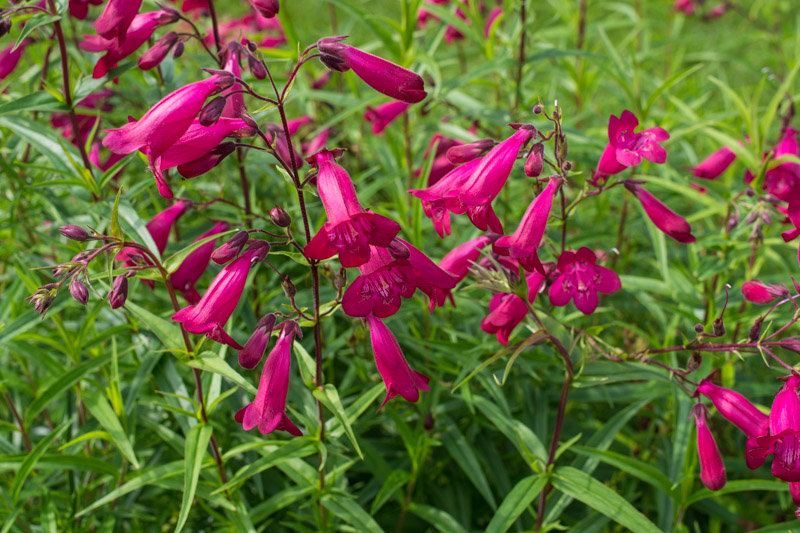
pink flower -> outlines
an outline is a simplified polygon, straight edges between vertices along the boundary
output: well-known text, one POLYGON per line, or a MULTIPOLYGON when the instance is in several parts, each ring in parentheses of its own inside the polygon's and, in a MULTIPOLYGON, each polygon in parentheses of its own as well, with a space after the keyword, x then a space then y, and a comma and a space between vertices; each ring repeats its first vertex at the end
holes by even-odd
POLYGON ((691 226, 685 219, 674 212, 635 182, 629 181, 625 183, 625 187, 635 195, 640 202, 647 215, 657 228, 680 243, 694 243, 696 239, 691 232, 691 226))
POLYGON ((279 0, 249 0, 251 5, 258 13, 264 17, 268 18, 272 18, 276 16, 279 12, 280 5, 279 4, 279 0))
POLYGON ((103 2, 103 0, 69 0, 69 11, 71 16, 79 20, 84 20, 88 14, 88 9, 89 5, 101 5, 103 2))
POLYGON ((549 289, 549 297, 552 304, 556 306, 565 306, 573 298, 576 308, 587 315, 592 314, 598 305, 598 298, 597 293, 608 294, 618 291, 621 287, 619 276, 610 269, 596 265, 596 254, 588 248, 582 246, 577 252, 565 251, 558 260, 557 271, 560 273, 549 289))
POLYGON ((179 40, 178 34, 174 32, 170 32, 163 36, 139 58, 138 63, 139 68, 143 70, 150 70, 160 65, 179 40))
POLYGON ((723 488, 726 483, 726 474, 724 464, 720 453, 713 436, 707 425, 706 421, 708 414, 707 408, 703 404, 698 404, 691 410, 695 418, 697 433, 697 447, 701 470, 700 478, 704 485, 709 489, 714 491, 723 488))
POLYGON ((677 12, 682 12, 686 15, 694 15, 696 8, 692 0, 676 0, 674 4, 674 10, 677 12))
POLYGON ((490 334, 496 334, 498 342, 507 347, 510 335, 519 323, 523 320, 527 313, 528 309, 524 300, 515 294, 507 293, 499 293, 494 295, 490 303, 489 314, 481 321, 481 329, 490 334))
POLYGON ((400 230, 399 224, 387 218, 365 210, 359 202, 352 182, 346 171, 334 161, 342 152, 324 149, 306 160, 318 169, 317 183, 320 195, 328 220, 319 231, 305 247, 305 256, 317 260, 327 259, 338 253, 341 264, 346 267, 355 267, 365 264, 370 258, 370 245, 387 248, 400 230))
POLYGON ((16 68, 21 58, 22 53, 27 45, 31 42, 29 39, 24 39, 14 51, 14 42, 1 50, 0 51, 0 80, 2 80, 9 76, 16 68))
POLYGON ((142 0, 108 0, 103 12, 98 18, 94 25, 97 34, 108 40, 116 39, 120 45, 125 43, 128 30, 137 14, 140 8, 142 0))
MULTIPOLYGON (((432 137, 426 150, 423 156, 423 160, 427 161, 431 154, 431 151, 435 149, 434 155, 427 181, 428 186, 432 186, 457 166, 449 160, 447 153, 449 149, 463 144, 462 142, 436 133, 432 137)), ((418 177, 422 174, 422 168, 415 169, 415 176, 418 177)))
POLYGON ((494 7, 490 12, 487 18, 484 28, 484 37, 489 38, 492 28, 495 22, 499 17, 503 15, 503 9, 500 7, 494 7))
POLYGON ((727 147, 723 147, 710 155, 697 165, 691 168, 695 176, 703 179, 714 180, 724 172, 736 159, 736 154, 727 147))
POLYGON ((262 373, 257 394, 254 401, 237 412, 234 417, 236 421, 243 424, 243 428, 247 431, 255 427, 265 435, 277 430, 287 432, 294 436, 301 436, 302 432, 288 417, 285 412, 289 384, 291 364, 291 350, 295 335, 300 333, 300 329, 296 322, 283 322, 279 337, 266 362, 262 373))
POLYGON ((758 280, 754 280, 743 283, 741 290, 744 297, 747 301, 757 304, 768 304, 779 298, 785 298, 789 296, 789 292, 785 287, 778 285, 768 285, 758 280))
MULTIPOLYGON (((439 263, 440 268, 451 275, 451 276, 457 284, 464 279, 473 265, 479 258, 484 247, 492 241, 491 237, 487 236, 481 236, 476 238, 469 240, 450 251, 439 263)), ((431 313, 438 307, 443 307, 448 299, 455 308, 455 303, 450 289, 437 289, 433 290, 433 295, 430 300, 429 308, 431 313)))
POLYGON ((270 312, 260 320, 244 347, 238 354, 238 362, 243 368, 252 369, 259 363, 269 343, 270 336, 276 321, 276 315, 270 312))
MULTIPOLYGON (((420 29, 424 28, 426 25, 428 20, 431 19, 436 21, 441 20, 427 11, 422 7, 420 7, 417 16, 417 24, 420 29)), ((423 5, 424 3, 433 4, 445 4, 449 2, 449 0, 423 0, 423 5)))
POLYGON ((512 236, 503 236, 494 243, 494 250, 501 255, 507 255, 517 259, 524 268, 529 271, 537 270, 544 274, 544 270, 538 255, 538 249, 544 236, 545 231, 552 205, 553 198, 560 186, 561 179, 555 176, 550 178, 547 186, 531 203, 523 216, 518 228, 512 236))
POLYGON ((470 219, 476 227, 484 231, 488 228, 497 233, 503 234, 503 228, 492 207, 492 202, 502 189, 510 174, 521 148, 533 138, 535 130, 524 124, 512 136, 498 144, 481 159, 479 164, 464 184, 446 193, 446 197, 455 198, 467 208, 467 213, 470 219))
POLYGON ((256 241, 238 258, 226 266, 222 270, 215 278, 199 302, 195 305, 190 305, 173 314, 172 319, 183 324, 187 332, 198 334, 204 334, 209 338, 237 349, 243 349, 233 338, 224 331, 224 326, 235 309, 244 289, 249 271, 252 266, 264 259, 270 247, 262 241, 256 241))
POLYGON ((450 162, 454 164, 463 164, 483 156, 488 151, 496 145, 492 139, 486 138, 471 143, 465 144, 460 143, 448 149, 446 155, 450 162))
MULTIPOLYGON (((211 240, 191 252, 171 275, 170 280, 172 284, 183 296, 190 304, 197 304, 201 298, 195 287, 195 285, 207 268, 215 245, 215 240, 211 240)), ((211 229, 197 238, 194 242, 200 241, 211 236, 227 231, 230 226, 227 222, 217 222, 211 229)))
MULTIPOLYGON (((446 28, 444 37, 446 42, 450 44, 454 43, 455 41, 464 39, 465 37, 461 31, 451 24, 449 24, 446 28)), ((455 12, 455 15, 460 19, 467 25, 471 25, 471 23, 461 7, 458 7, 455 12)))
POLYGON ((451 228, 450 213, 463 214, 467 212, 468 208, 462 204, 458 198, 447 196, 453 191, 462 189, 475 171, 481 164, 481 159, 476 159, 452 170, 430 187, 426 189, 412 189, 407 191, 421 200, 424 213, 432 220, 435 229, 440 238, 444 238, 445 234, 450 236, 451 228))
MULTIPOLYGON (((797 198, 800 191, 800 164, 788 161, 779 164, 765 173, 763 188, 781 200, 788 202, 797 198)), ((797 131, 792 128, 787 128, 782 138, 773 151, 774 160, 786 155, 800 157, 800 150, 798 146, 797 131)))
POLYGON ((410 298, 417 288, 433 299, 436 289, 449 290, 456 286, 455 279, 429 259, 425 254, 408 243, 396 238, 397 243, 407 250, 408 257, 396 259, 384 248, 372 247, 372 253, 369 261, 359 267, 361 275, 356 278, 345 291, 342 303, 343 310, 349 316, 364 317, 371 313, 380 318, 385 318, 396 313, 401 304, 401 298, 410 298))
MULTIPOLYGON (((103 141, 105 147, 116 153, 127 154, 140 149, 146 152, 152 168, 156 168, 156 160, 163 154, 185 134, 202 108, 207 97, 228 87, 234 81, 228 73, 214 74, 211 78, 187 85, 171 93, 156 104, 138 121, 132 122, 118 129, 110 130, 103 141)), ((172 198, 172 191, 163 179, 156 175, 159 191, 166 198, 172 198)))
POLYGON ((399 395, 411 403, 419 401, 419 391, 429 391, 429 378, 420 373, 413 370, 408 364, 396 339, 379 317, 369 314, 366 318, 370 331, 371 341, 377 367, 385 384, 387 392, 379 410, 390 400, 399 395))
POLYGON ((709 10, 708 15, 707 15, 709 19, 713 19, 721 17, 727 10, 727 5, 723 3, 716 6, 709 10))
POLYGON ((367 106, 364 116, 365 120, 373 124, 372 130, 375 135, 381 135, 387 126, 407 110, 411 104, 404 102, 397 101, 383 104, 375 108, 367 106))
POLYGON ((663 164, 668 156, 665 150, 659 143, 669 139, 669 135, 664 129, 656 127, 633 133, 639 123, 637 118, 629 111, 625 109, 619 118, 612 115, 609 120, 608 132, 609 142, 604 151, 592 180, 592 185, 602 185, 609 176, 619 173, 629 167, 639 165, 644 158, 654 163, 663 164))
POLYGON ((800 482, 800 399, 797 394, 800 387, 800 376, 792 374, 788 379, 785 384, 775 397, 769 417, 769 435, 758 437, 757 441, 760 449, 753 450, 752 454, 756 457, 764 457, 773 453, 772 473, 775 477, 790 482, 800 482))
POLYGON ((423 100, 427 95, 424 89, 424 81, 418 74, 399 66, 379 57, 369 54, 351 46, 341 43, 344 37, 328 37, 320 40, 317 44, 318 51, 322 54, 321 61, 332 70, 342 72, 352 69, 355 74, 371 87, 377 91, 397 100, 409 103, 417 103, 423 100))
MULTIPOLYGON (((208 0, 183 0, 180 8, 182 12, 187 13, 191 12, 191 11, 203 9, 204 10, 208 10, 208 0)), ((174 3, 177 3, 177 0, 169 0, 174 3)))

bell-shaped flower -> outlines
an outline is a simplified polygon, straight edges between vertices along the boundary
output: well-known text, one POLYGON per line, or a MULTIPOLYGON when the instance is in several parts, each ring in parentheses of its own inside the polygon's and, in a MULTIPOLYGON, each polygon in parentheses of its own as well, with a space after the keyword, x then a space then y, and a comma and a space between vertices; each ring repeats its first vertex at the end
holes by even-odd
POLYGON ((422 252, 405 241, 395 239, 409 254, 403 258, 394 258, 386 248, 372 247, 372 253, 369 261, 359 267, 361 274, 347 288, 343 297, 342 306, 347 316, 364 317, 371 313, 380 318, 385 318, 396 313, 401 304, 401 298, 410 298, 417 288, 433 299, 437 290, 448 290, 455 287, 456 282, 454 278, 438 266, 422 252))
MULTIPOLYGON (((110 130, 103 141, 105 147, 116 153, 127 154, 140 149, 147 154, 152 168, 156 167, 156 160, 163 154, 185 134, 202 108, 207 97, 221 91, 233 83, 233 78, 228 72, 220 72, 207 79, 187 85, 171 93, 156 104, 139 120, 128 124, 118 129, 110 130)), ((172 198, 172 191, 165 181, 156 175, 159 191, 163 197, 172 198)))
POLYGON ((493 201, 503 188, 513 168, 521 148, 529 142, 535 135, 535 130, 527 125, 523 125, 511 136, 498 144, 481 159, 479 164, 469 178, 463 185, 448 192, 447 197, 455 198, 467 208, 467 214, 475 226, 483 231, 490 229, 498 234, 503 234, 503 228, 491 205, 493 201))
POLYGON ((564 306, 574 299, 575 307, 586 315, 592 314, 598 305, 598 298, 597 293, 608 294, 618 291, 622 286, 618 275, 610 269, 596 265, 596 254, 588 248, 582 247, 576 252, 566 251, 560 256, 557 266, 558 276, 552 284, 549 290, 549 297, 552 304, 556 306, 564 306))
POLYGON ((128 30, 132 24, 142 4, 142 0, 109 0, 102 13, 94 23, 95 31, 103 38, 109 40, 116 40, 123 45, 126 41, 128 30))
POLYGON ((525 317, 528 311, 527 305, 522 298, 515 294, 509 293, 499 293, 494 295, 490 303, 489 309, 489 313, 481 322, 481 329, 487 333, 492 334, 496 334, 498 342, 505 346, 508 346, 510 335, 516 327, 525 317))
POLYGON ((644 210, 647 215, 657 228, 670 237, 681 243, 692 243, 696 242, 696 238, 692 235, 690 224, 682 217, 670 209, 642 187, 631 180, 625 183, 625 187, 634 194, 641 204, 644 210))
POLYGON ((561 178, 555 176, 550 178, 547 186, 531 203, 523 216, 517 229, 512 235, 499 238, 494 244, 493 248, 497 253, 515 258, 528 271, 538 270, 541 274, 545 272, 538 255, 538 249, 541 244, 551 210, 553 198, 561 184, 561 178))
POLYGON ((270 336, 276 321, 276 315, 270 312, 260 320, 244 347, 238 354, 238 362, 243 368, 252 369, 259 363, 269 343, 270 336))
MULTIPOLYGON (((787 202, 797 199, 800 192, 800 162, 786 161, 765 172, 763 188, 781 200, 787 202)), ((785 131, 783 136, 773 151, 773 159, 778 159, 784 156, 800 157, 800 148, 798 144, 797 131, 789 126, 785 131)))
POLYGON ((769 416, 769 435, 756 438, 759 447, 750 453, 755 457, 765 457, 773 453, 772 472, 775 477, 790 482, 800 482, 800 398, 797 393, 800 388, 800 376, 794 374, 789 377, 784 385, 775 397, 769 416))
POLYGON ((637 118, 629 111, 625 109, 619 118, 612 115, 609 120, 608 133, 609 143, 605 149, 592 179, 592 185, 602 185, 609 176, 619 173, 632 166, 639 165, 644 158, 654 163, 663 164, 668 156, 665 150, 659 143, 669 139, 669 135, 664 129, 657 127, 651 128, 635 133, 635 130, 639 123, 637 118))
POLYGON ((372 123, 372 130, 374 135, 381 135, 389 124, 391 123, 401 115, 409 108, 411 104, 404 102, 397 101, 383 104, 376 107, 367 106, 364 116, 365 121, 372 123))
POLYGON ((727 147, 723 147, 710 155, 697 165, 691 168, 695 177, 710 180, 714 180, 724 172, 736 160, 736 155, 732 150, 727 147))
POLYGON ((465 185, 475 171, 481 164, 482 159, 475 159, 452 170, 434 184, 426 189, 412 189, 408 192, 421 200, 424 213, 430 218, 436 231, 440 238, 451 234, 451 223, 450 214, 464 214, 469 209, 457 198, 448 195, 452 192, 463 189, 465 185))
POLYGON ((394 397, 399 396, 410 402, 417 402, 419 398, 419 391, 429 391, 429 378, 411 368, 406 360, 396 339, 381 319, 369 313, 366 318, 369 327, 373 351, 377 367, 386 387, 387 393, 379 409, 382 409, 385 404, 394 397))
MULTIPOLYGON (((449 273, 456 283, 462 281, 467 275, 470 269, 479 258, 481 254, 481 250, 492 241, 492 238, 484 235, 467 241, 450 251, 439 263, 439 267, 446 272, 449 273)), ((455 308, 455 302, 450 289, 440 289, 436 288, 430 300, 430 304, 429 308, 431 313, 438 307, 443 307, 448 299, 455 308)))
POLYGON ((692 412, 695 418, 697 434, 697 446, 698 454, 701 470, 700 478, 704 485, 710 490, 714 491, 722 489, 726 483, 726 474, 723 460, 712 434, 707 424, 708 409, 702 404, 698 404, 693 407, 692 412))
POLYGON ((400 230, 399 224, 386 217, 365 210, 359 203, 353 183, 346 171, 334 161, 342 151, 324 149, 306 160, 318 169, 317 182, 319 192, 328 220, 305 247, 305 255, 311 259, 322 260, 329 258, 338 253, 341 264, 345 267, 356 267, 365 264, 370 258, 370 245, 378 247, 388 247, 400 230))
POLYGON ((785 298, 789 296, 789 292, 786 287, 779 285, 765 284, 757 279, 743 283, 741 290, 743 295, 746 300, 752 303, 761 304, 768 304, 779 298, 785 298))
POLYGON ((188 333, 204 334, 209 338, 237 349, 243 348, 224 330, 224 326, 234 311, 245 287, 248 274, 252 266, 264 259, 270 247, 264 241, 256 241, 235 260, 223 268, 213 281, 206 292, 197 304, 185 307, 173 314, 172 319, 177 322, 181 322, 188 333))
MULTIPOLYGON (((215 244, 215 240, 209 240, 191 252, 170 276, 170 281, 174 288, 180 292, 186 301, 192 304, 196 304, 202 299, 194 286, 208 267, 215 244)), ((228 230, 230 226, 227 222, 217 222, 211 229, 197 238, 194 242, 200 241, 228 230)))
POLYGON ((381 58, 365 52, 341 42, 345 37, 330 37, 319 40, 316 47, 321 55, 321 61, 332 70, 342 72, 352 69, 355 74, 371 87, 377 91, 394 99, 409 103, 417 103, 423 100, 427 95, 424 89, 424 81, 418 74, 381 58))
POLYGON ((268 356, 263 369, 257 393, 254 401, 237 412, 234 417, 237 422, 241 423, 246 431, 258 426, 259 432, 265 435, 277 430, 287 432, 294 436, 301 436, 302 432, 286 415, 286 402, 290 378, 291 360, 291 351, 295 335, 300 334, 300 327, 292 321, 283 323, 277 342, 268 356))

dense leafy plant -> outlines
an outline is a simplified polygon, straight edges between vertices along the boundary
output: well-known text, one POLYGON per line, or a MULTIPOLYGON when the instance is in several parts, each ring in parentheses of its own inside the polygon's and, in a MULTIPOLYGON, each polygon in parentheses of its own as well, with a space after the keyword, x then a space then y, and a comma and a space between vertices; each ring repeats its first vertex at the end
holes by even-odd
POLYGON ((793 362, 800 351, 796 239, 800 234, 800 155, 794 116, 800 53, 794 2, 625 1, 321 0, 157 3, 150 0, 49 0, 10 2, 0 13, 0 165, 8 184, 1 200, 0 335, 4 412, 0 433, 3 531, 543 531, 792 531, 800 498, 800 379, 793 362))

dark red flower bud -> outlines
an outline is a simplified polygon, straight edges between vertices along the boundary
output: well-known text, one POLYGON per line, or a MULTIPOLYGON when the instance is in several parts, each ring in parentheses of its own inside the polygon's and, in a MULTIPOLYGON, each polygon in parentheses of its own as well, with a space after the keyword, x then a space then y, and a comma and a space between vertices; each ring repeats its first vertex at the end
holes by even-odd
POLYGON ((407 259, 410 255, 410 251, 407 246, 401 242, 397 239, 393 239, 389 246, 388 250, 391 255, 394 259, 407 259))
POLYGON ((483 155, 495 145, 494 140, 486 138, 467 144, 460 145, 449 148, 446 153, 447 159, 454 164, 460 164, 469 162, 483 155))
POLYGON ((128 290, 128 280, 126 275, 119 275, 114 281, 111 290, 108 295, 108 300, 112 309, 116 309, 124 305, 127 298, 128 290))
POLYGON ((199 121, 201 125, 206 127, 211 126, 217 123, 226 105, 226 97, 220 96, 211 100, 202 110, 199 115, 199 121))
POLYGON ((274 225, 285 228, 290 226, 292 220, 289 214, 281 207, 276 205, 270 212, 270 218, 274 225))
POLYGON ((543 106, 539 104, 538 104, 533 107, 532 112, 537 115, 541 114, 544 110, 543 106))
POLYGON ((274 18, 279 12, 280 5, 278 0, 250 0, 250 3, 254 9, 256 9, 263 17, 268 18, 274 18))
POLYGON ((435 426, 435 420, 433 416, 432 412, 429 411, 426 415, 424 420, 424 424, 423 426, 425 430, 429 432, 433 430, 435 426))
POLYGON ((246 244, 249 239, 249 233, 246 231, 241 231, 232 236, 228 241, 213 252, 211 258, 216 264, 224 264, 235 258, 239 254, 246 244))
POLYGON ((71 240, 79 242, 83 242, 88 241, 90 237, 87 231, 81 227, 76 225, 66 225, 59 228, 59 233, 71 240))
POLYGON ((265 66, 262 61, 257 58, 252 54, 248 54, 247 58, 249 67, 251 72, 256 79, 262 80, 267 77, 267 71, 265 66))
POLYGON ((259 363, 269 343, 270 335, 274 327, 276 320, 276 315, 271 313, 264 316, 258 323, 252 334, 243 348, 238 354, 238 362, 243 368, 252 369, 259 363))
POLYGON ((1 37, 8 33, 10 30, 12 26, 12 22, 10 18, 6 17, 1 19, 0 20, 0 37, 1 37))
POLYGON ((70 284, 69 289, 70 293, 74 299, 83 305, 87 304, 89 296, 88 290, 84 283, 78 280, 75 280, 70 284))
POLYGON ((160 64, 166 57, 179 38, 177 33, 171 31, 159 39, 154 46, 149 49, 139 58, 138 63, 139 68, 146 71, 154 68, 160 64))
POLYGON ((536 177, 540 176, 543 170, 543 143, 540 142, 534 145, 524 165, 524 171, 527 177, 536 177))
POLYGON ((179 41, 175 46, 172 56, 175 60, 176 59, 182 56, 184 52, 185 48, 184 42, 183 41, 179 41))
POLYGON ((234 142, 223 142, 204 156, 194 161, 177 166, 178 171, 181 176, 188 179, 196 177, 209 171, 218 165, 229 155, 235 150, 236 146, 234 142))

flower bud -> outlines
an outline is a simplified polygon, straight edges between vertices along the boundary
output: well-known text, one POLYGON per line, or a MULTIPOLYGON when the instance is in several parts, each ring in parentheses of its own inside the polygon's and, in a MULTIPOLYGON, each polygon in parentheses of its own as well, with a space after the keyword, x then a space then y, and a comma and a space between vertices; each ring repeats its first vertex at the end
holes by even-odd
POLYGON ((425 430, 429 432, 433 430, 435 426, 435 420, 432 413, 429 410, 425 417, 423 426, 425 430))
POLYGON ((239 351, 238 360, 241 367, 248 369, 252 369, 256 367, 260 361, 269 343, 270 335, 274 327, 276 320, 276 315, 270 312, 260 320, 244 347, 239 351))
POLYGON ((267 71, 264 63, 257 58, 253 54, 248 54, 247 58, 249 67, 251 72, 256 79, 262 80, 267 77, 267 71))
POLYGON ((235 150, 236 146, 234 142, 223 142, 205 155, 197 160, 182 164, 177 166, 178 173, 183 177, 188 179, 196 177, 206 173, 218 165, 229 155, 235 150))
POLYGON ((154 68, 160 64, 166 57, 179 38, 176 32, 170 32, 163 36, 149 49, 139 58, 138 63, 139 68, 146 71, 154 68))
POLYGON ((569 161, 564 161, 562 164, 561 168, 563 172, 569 172, 572 168, 573 166, 571 162, 569 161))
POLYGON ((59 233, 71 240, 79 242, 83 242, 88 241, 90 237, 87 231, 81 227, 76 225, 66 225, 59 228, 59 233))
POLYGON ((211 258, 216 264, 224 264, 237 257, 246 244, 249 239, 249 233, 246 231, 240 231, 230 238, 226 243, 219 247, 212 253, 211 258))
POLYGON ((258 44, 253 41, 245 38, 244 42, 247 48, 251 53, 255 53, 258 49, 258 44))
POLYGON ((27 298, 28 302, 34 305, 34 309, 44 317, 47 311, 57 296, 57 284, 48 284, 41 287, 32 295, 27 298))
POLYGON ((750 330, 748 338, 750 342, 755 342, 759 339, 763 322, 763 317, 759 317, 753 325, 750 330))
POLYGON ((388 248, 389 253, 393 258, 398 260, 403 259, 407 259, 410 255, 410 251, 407 246, 397 239, 393 239, 388 248))
POLYGON ((543 151, 544 147, 542 141, 533 146, 531 151, 525 163, 524 168, 525 175, 529 177, 536 177, 540 176, 543 170, 543 151))
POLYGON ((296 294, 296 287, 288 277, 282 282, 282 286, 285 296, 290 299, 294 298, 296 294))
POLYGON ((708 414, 707 408, 701 404, 697 404, 692 410, 692 413, 695 417, 697 432, 697 447, 701 470, 700 478, 704 485, 710 490, 714 491, 723 488, 726 483, 726 474, 723 460, 713 436, 707 425, 706 418, 708 414))
POLYGON ((695 332, 697 333, 701 333, 704 331, 704 327, 703 325, 698 323, 699 324, 695 324, 694 329, 695 332))
POLYGON ((694 352, 690 357, 687 362, 686 368, 689 373, 693 372, 698 369, 701 365, 703 360, 699 352, 694 352))
POLYGON ((480 157, 494 146, 494 139, 485 138, 468 144, 459 145, 449 148, 446 153, 447 158, 451 163, 456 164, 466 163, 480 157))
POLYGON ((753 280, 743 283, 741 290, 743 295, 746 300, 752 303, 759 304, 768 304, 778 298, 785 298, 789 296, 789 292, 786 287, 779 285, 769 285, 757 280, 753 280))
POLYGON ((87 304, 89 296, 88 290, 84 283, 78 280, 75 280, 70 284, 69 289, 70 293, 74 299, 83 305, 87 304))
POLYGON ((12 22, 10 18, 6 17, 0 19, 0 37, 1 37, 8 33, 10 30, 12 26, 12 22))
POLYGON ((724 335, 726 331, 722 318, 716 318, 712 323, 712 330, 715 335, 720 336, 724 335))
POLYGON ((276 205, 270 212, 270 218, 273 224, 280 227, 285 228, 290 226, 292 220, 290 215, 281 207, 276 205))
POLYGON ((541 114, 544 110, 543 106, 539 104, 536 104, 533 108, 532 110, 533 114, 537 115, 541 114))
POLYGON ((183 55, 185 48, 185 46, 183 41, 179 41, 175 46, 172 55, 173 59, 175 59, 179 58, 183 55))
POLYGON ((126 275, 120 275, 114 280, 111 291, 108 294, 108 300, 112 309, 116 309, 124 305, 128 294, 128 280, 126 275))
POLYGON ((251 6, 260 13, 263 17, 268 18, 274 18, 279 12, 280 5, 279 4, 279 0, 250 0, 251 6))
POLYGON ((339 271, 334 277, 333 282, 334 286, 337 290, 341 290, 346 286, 347 282, 347 277, 346 270, 343 266, 339 271))
POLYGON ((207 127, 216 124, 220 118, 226 104, 226 98, 223 96, 218 96, 211 100, 201 111, 199 115, 199 121, 201 125, 207 127))

